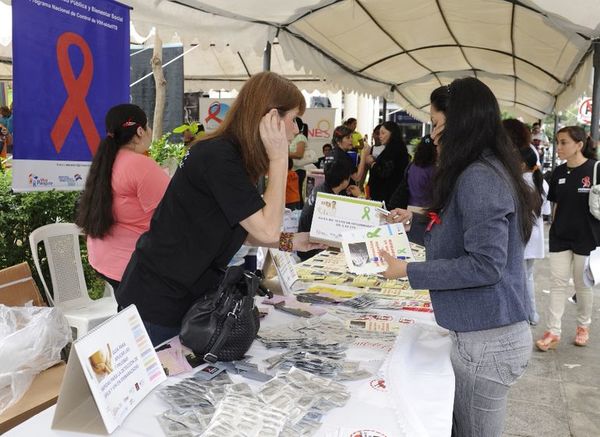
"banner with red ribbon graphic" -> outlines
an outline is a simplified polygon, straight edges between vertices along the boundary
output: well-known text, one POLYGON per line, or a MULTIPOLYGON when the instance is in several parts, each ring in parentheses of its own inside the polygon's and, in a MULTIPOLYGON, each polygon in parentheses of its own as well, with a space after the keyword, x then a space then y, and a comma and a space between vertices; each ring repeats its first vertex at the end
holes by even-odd
POLYGON ((109 108, 117 104, 129 102, 129 7, 111 0, 44 0, 13 2, 14 153, 13 158, 13 187, 14 191, 67 190, 78 190, 83 188, 89 167, 101 139, 105 135, 104 118, 109 108))

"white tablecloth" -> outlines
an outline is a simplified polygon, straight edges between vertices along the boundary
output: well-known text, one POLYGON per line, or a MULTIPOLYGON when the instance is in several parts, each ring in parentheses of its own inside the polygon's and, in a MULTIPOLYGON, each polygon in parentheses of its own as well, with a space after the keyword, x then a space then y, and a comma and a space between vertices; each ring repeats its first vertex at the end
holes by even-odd
MULTIPOLYGON (((449 357, 450 349, 450 339, 444 331, 436 327, 430 314, 419 314, 408 312, 393 312, 397 316, 416 318, 419 322, 402 328, 394 348, 381 368, 379 376, 347 384, 353 395, 345 407, 332 410, 325 418, 324 423, 317 433, 318 437, 351 437, 357 436, 390 437, 441 437, 450 435, 454 389, 454 378, 449 357), (362 430, 365 434, 356 434, 362 430)), ((165 436, 155 418, 170 407, 153 392, 135 409, 112 435, 118 437, 141 436, 165 436)), ((92 436, 84 432, 77 433, 50 429, 55 407, 50 407, 7 433, 7 437, 23 436, 68 437, 92 436)), ((263 322, 265 326, 273 326, 297 319, 293 316, 274 311, 263 322)), ((257 362, 273 354, 256 341, 249 352, 257 362)), ((247 382, 254 386, 258 384, 233 374, 235 382, 247 382)), ((181 375, 169 379, 166 384, 177 382, 181 375)))

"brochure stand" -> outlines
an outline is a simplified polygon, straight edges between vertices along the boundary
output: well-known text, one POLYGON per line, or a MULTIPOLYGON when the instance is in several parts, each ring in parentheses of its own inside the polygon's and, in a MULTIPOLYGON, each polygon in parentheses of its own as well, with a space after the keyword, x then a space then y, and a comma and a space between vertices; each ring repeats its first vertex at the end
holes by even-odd
POLYGON ((71 350, 52 425, 53 429, 88 432, 98 434, 112 433, 125 419, 132 410, 156 387, 167 378, 165 374, 135 306, 131 305, 73 343, 71 350))

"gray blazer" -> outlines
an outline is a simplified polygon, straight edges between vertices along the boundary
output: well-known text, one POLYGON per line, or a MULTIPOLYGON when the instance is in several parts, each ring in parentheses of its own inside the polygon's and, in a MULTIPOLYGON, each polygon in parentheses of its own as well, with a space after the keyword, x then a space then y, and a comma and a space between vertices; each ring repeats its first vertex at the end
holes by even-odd
POLYGON ((413 289, 429 289, 437 323, 442 327, 459 332, 490 329, 526 320, 529 309, 525 282, 524 263, 524 244, 520 227, 520 217, 516 212, 518 208, 510 178, 499 161, 489 151, 478 161, 466 168, 457 181, 454 191, 445 209, 440 213, 441 223, 433 226, 429 232, 424 229, 428 221, 425 217, 414 220, 409 236, 411 240, 426 245, 426 262, 408 263, 408 279, 413 289))

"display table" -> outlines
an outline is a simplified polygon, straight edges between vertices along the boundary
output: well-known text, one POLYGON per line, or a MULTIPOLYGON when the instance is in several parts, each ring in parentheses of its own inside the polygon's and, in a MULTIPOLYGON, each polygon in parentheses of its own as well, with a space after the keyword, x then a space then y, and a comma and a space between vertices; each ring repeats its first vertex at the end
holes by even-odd
MULTIPOLYGON (((450 361, 450 339, 446 333, 435 325, 431 314, 415 314, 411 312, 395 311, 396 316, 416 318, 418 323, 402 327, 395 346, 382 366, 379 376, 347 383, 353 395, 345 407, 332 410, 325 418, 323 425, 315 435, 322 437, 372 437, 441 437, 450 435, 454 392, 454 377, 450 361)), ((119 437, 132 436, 165 436, 155 418, 170 407, 153 392, 141 403, 112 435, 119 437)), ((55 407, 47 409, 5 434, 9 437, 42 435, 46 437, 57 436, 65 437, 88 436, 92 434, 50 430, 55 407)), ((263 322, 264 326, 274 326, 287 323, 298 318, 273 310, 263 322)), ((275 353, 256 341, 248 353, 256 363, 275 353)), ((234 382, 247 382, 256 388, 260 384, 233 374, 234 382)), ((167 384, 178 382, 184 375, 168 378, 167 384)), ((356 359, 351 349, 348 354, 350 359, 356 359)))

